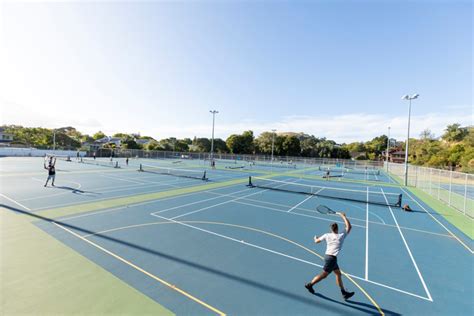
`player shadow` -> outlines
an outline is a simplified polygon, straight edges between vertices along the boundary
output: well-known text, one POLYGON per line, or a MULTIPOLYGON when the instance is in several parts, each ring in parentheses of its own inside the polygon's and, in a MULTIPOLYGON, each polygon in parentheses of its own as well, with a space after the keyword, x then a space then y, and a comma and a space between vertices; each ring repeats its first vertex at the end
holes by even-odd
MULTIPOLYGON (((325 310, 342 315, 348 313, 347 309, 339 308, 332 303, 336 303, 362 311, 370 315, 379 314, 367 308, 356 307, 327 298, 330 303, 325 304, 320 301, 316 301, 309 296, 306 289, 304 289, 304 282, 301 283, 302 294, 297 294, 279 287, 276 287, 263 283, 219 269, 206 266, 181 257, 174 256, 163 252, 148 248, 138 244, 105 235, 98 234, 94 236, 103 240, 120 244, 140 251, 146 253, 195 269, 216 275, 232 282, 239 282, 256 289, 266 291, 288 299, 289 298, 300 303, 325 310)), ((74 225, 64 222, 59 219, 57 220, 7 205, 1 203, 0 206, 10 210, 16 213, 26 215, 37 219, 41 221, 53 224, 57 224, 65 228, 88 235, 96 232, 74 225)), ((388 315, 400 315, 390 311, 386 311, 388 315)))
MULTIPOLYGON (((320 293, 315 293, 314 295, 322 299, 335 303, 349 307, 368 314, 371 315, 380 315, 380 313, 378 309, 374 306, 366 303, 355 301, 352 299, 344 301, 341 301, 330 298, 320 293)), ((381 308, 385 315, 400 316, 401 314, 394 312, 381 308)))
POLYGON ((65 190, 71 191, 73 194, 86 195, 84 194, 98 195, 102 193, 99 193, 91 191, 86 191, 71 187, 67 186, 55 186, 50 188, 53 188, 65 190))

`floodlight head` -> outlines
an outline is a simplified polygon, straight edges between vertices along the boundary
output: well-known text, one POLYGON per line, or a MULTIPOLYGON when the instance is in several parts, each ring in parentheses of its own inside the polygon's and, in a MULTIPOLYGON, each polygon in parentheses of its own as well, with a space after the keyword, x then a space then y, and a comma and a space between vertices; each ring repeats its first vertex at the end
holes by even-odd
POLYGON ((409 95, 404 95, 402 98, 402 100, 409 100, 410 96, 409 98, 409 95))
POLYGON ((415 94, 410 98, 413 99, 417 99, 419 96, 419 94, 415 94))

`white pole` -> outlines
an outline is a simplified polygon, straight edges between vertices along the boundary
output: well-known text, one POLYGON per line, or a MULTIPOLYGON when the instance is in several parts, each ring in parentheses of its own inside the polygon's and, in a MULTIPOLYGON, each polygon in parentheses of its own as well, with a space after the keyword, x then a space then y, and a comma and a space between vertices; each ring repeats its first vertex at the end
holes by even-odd
POLYGON ((388 134, 387 145, 386 160, 386 164, 387 164, 386 168, 387 174, 389 171, 389 156, 390 140, 390 125, 388 128, 388 134))
POLYGON ((273 165, 274 157, 274 141, 275 133, 276 129, 272 129, 272 143, 271 158, 271 162, 273 165))
MULTIPOLYGON (((465 184, 464 197, 464 201, 463 214, 466 215, 467 196, 468 179, 468 175, 466 172, 465 177, 465 184)), ((470 215, 472 216, 471 213, 470 215)))
POLYGON ((218 111, 214 110, 213 110, 209 112, 213 114, 212 133, 211 148, 211 152, 210 156, 211 164, 213 160, 214 146, 214 136, 215 118, 215 114, 219 113, 218 111))
POLYGON ((406 141, 405 158, 405 178, 404 183, 406 187, 408 183, 408 156, 409 144, 410 128, 411 110, 411 98, 409 98, 409 103, 408 120, 407 137, 406 141))
POLYGON ((450 170, 450 175, 449 190, 448 205, 451 206, 451 199, 452 183, 452 177, 453 171, 450 170))

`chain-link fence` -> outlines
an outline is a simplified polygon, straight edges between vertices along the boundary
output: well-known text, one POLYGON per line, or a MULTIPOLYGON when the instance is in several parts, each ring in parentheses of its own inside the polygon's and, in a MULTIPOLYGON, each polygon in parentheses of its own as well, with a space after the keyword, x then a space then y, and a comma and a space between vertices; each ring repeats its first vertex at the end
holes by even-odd
MULTIPOLYGON (((107 149, 103 148, 95 151, 97 157, 110 157, 113 152, 114 157, 144 158, 157 159, 193 159, 205 162, 210 160, 210 153, 194 152, 155 151, 142 150, 136 149, 107 149)), ((307 157, 279 156, 274 155, 273 162, 295 164, 303 166, 318 166, 322 165, 335 166, 339 166, 349 168, 381 168, 384 162, 378 161, 358 160, 331 158, 315 158, 307 157)), ((272 159, 271 155, 258 155, 238 154, 214 153, 213 157, 217 160, 221 160, 229 162, 263 162, 272 163, 272 159)), ((87 154, 92 157, 92 151, 87 154)))
MULTIPOLYGON (((418 188, 433 197, 443 202, 473 219, 474 217, 474 175, 465 173, 424 167, 408 165, 408 185, 418 188)), ((404 164, 388 163, 388 171, 393 176, 397 177, 400 181, 404 181, 405 173, 404 164)), ((387 168, 387 163, 384 167, 387 168)))

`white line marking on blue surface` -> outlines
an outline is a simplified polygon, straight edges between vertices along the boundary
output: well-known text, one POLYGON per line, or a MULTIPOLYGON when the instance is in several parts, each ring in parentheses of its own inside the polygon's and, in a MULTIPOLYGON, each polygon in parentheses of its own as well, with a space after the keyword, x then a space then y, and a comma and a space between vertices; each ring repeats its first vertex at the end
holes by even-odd
MULTIPOLYGON (((392 206, 388 206, 392 216, 394 220, 398 230, 407 250, 413 264, 417 272, 421 282, 427 295, 429 299, 429 300, 433 302, 433 300, 429 291, 422 275, 414 258, 405 238, 396 218, 391 207, 392 206)), ((381 188, 382 193, 388 205, 388 201, 385 194, 383 189, 381 188)))

